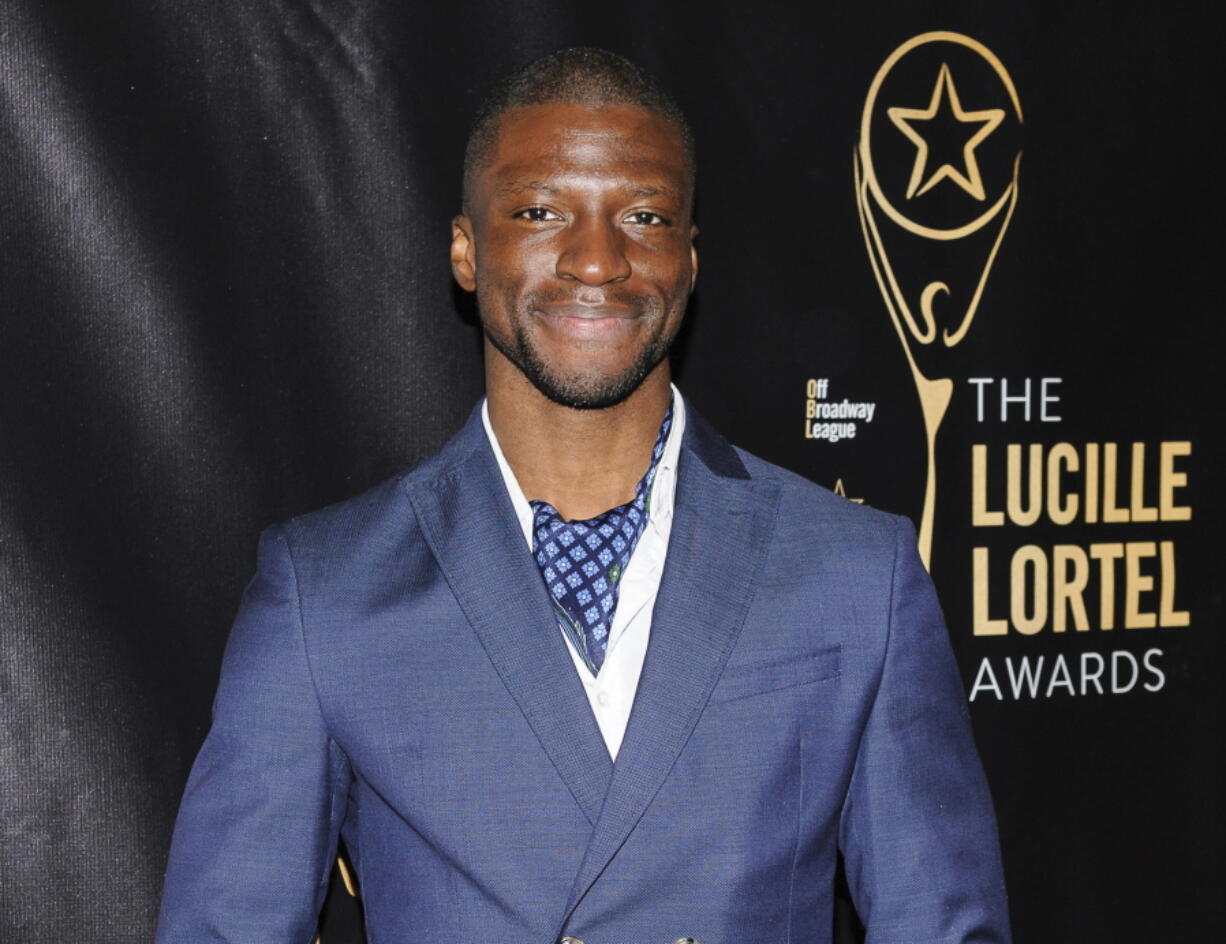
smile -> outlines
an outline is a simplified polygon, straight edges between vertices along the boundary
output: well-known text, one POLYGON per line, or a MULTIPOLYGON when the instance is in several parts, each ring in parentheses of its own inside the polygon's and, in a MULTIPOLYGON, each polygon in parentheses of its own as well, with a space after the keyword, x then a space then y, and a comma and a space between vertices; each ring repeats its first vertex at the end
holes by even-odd
POLYGON ((635 329, 641 315, 639 311, 625 306, 611 305, 590 306, 579 304, 552 305, 537 309, 534 313, 549 329, 563 335, 579 339, 602 339, 618 337, 635 329))

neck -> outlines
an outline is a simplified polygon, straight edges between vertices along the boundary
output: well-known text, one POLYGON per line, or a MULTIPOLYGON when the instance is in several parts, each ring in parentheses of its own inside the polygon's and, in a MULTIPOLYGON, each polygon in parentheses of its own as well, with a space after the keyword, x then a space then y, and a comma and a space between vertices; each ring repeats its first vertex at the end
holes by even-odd
POLYGON ((661 363, 625 401, 603 410, 579 410, 559 405, 545 397, 516 368, 487 346, 487 395, 490 421, 504 455, 527 499, 548 501, 566 520, 588 519, 633 499, 637 484, 649 467, 652 449, 671 396, 670 377, 667 361, 661 363))

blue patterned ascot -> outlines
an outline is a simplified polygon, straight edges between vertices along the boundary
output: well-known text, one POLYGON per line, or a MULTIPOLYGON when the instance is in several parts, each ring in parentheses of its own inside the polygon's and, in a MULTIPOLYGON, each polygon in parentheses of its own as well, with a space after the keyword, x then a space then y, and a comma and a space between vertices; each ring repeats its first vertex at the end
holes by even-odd
POLYGON ((551 597, 559 623, 593 675, 598 674, 606 653, 609 634, 618 602, 621 578, 649 518, 652 483, 671 428, 673 409, 671 399, 654 444, 649 468, 636 487, 634 499, 588 520, 564 521, 553 505, 537 499, 529 502, 533 512, 533 553, 551 597))

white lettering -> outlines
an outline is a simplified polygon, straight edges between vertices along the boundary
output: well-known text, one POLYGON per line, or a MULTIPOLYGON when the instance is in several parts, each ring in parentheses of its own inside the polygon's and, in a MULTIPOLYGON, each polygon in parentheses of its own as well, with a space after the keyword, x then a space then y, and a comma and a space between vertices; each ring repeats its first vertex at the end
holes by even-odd
POLYGON ((997 700, 1003 700, 1003 695, 997 681, 989 659, 985 657, 981 662, 976 678, 968 699, 973 702, 982 690, 988 690, 995 694, 997 700))

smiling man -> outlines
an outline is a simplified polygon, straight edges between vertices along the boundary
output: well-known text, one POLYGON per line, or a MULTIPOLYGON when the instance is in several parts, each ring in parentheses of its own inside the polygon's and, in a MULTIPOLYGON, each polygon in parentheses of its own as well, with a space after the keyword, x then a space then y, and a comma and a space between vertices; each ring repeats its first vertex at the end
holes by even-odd
POLYGON ((309 941, 341 834, 357 870, 371 941, 479 944, 562 941, 602 944, 829 942, 835 865, 841 850, 854 899, 873 944, 1005 942, 1009 936, 993 816, 943 623, 909 522, 850 503, 729 445, 688 406, 671 382, 668 354, 696 278, 693 141, 678 107, 638 67, 602 50, 567 50, 531 64, 505 81, 481 110, 467 147, 463 213, 453 221, 451 261, 459 285, 476 293, 484 331, 487 396, 452 443, 427 463, 353 500, 268 530, 228 646, 211 730, 185 792, 168 870, 158 941, 309 941))

